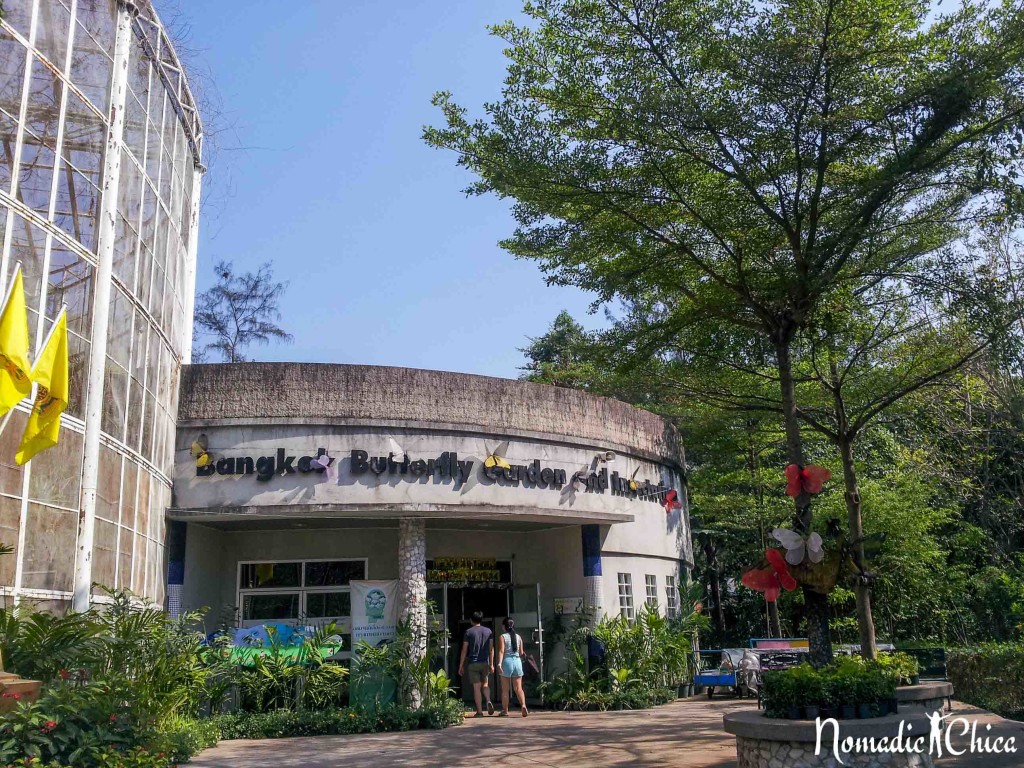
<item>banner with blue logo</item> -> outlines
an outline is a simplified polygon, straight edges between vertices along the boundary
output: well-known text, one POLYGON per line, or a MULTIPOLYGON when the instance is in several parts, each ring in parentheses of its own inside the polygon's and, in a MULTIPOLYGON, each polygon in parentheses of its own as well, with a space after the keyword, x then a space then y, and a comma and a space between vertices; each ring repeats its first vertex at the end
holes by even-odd
POLYGON ((359 642, 365 642, 376 647, 392 642, 395 638, 398 620, 398 580, 358 581, 354 580, 350 582, 351 588, 351 635, 353 652, 358 653, 359 642))

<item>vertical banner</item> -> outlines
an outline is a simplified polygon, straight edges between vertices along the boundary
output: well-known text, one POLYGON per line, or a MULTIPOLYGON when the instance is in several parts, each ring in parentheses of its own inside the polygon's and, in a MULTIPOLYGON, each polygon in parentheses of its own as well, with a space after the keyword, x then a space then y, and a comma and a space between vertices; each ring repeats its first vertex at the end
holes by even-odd
POLYGON ((351 624, 352 650, 356 651, 358 644, 362 641, 376 647, 395 640, 398 620, 398 580, 359 581, 351 580, 351 624))

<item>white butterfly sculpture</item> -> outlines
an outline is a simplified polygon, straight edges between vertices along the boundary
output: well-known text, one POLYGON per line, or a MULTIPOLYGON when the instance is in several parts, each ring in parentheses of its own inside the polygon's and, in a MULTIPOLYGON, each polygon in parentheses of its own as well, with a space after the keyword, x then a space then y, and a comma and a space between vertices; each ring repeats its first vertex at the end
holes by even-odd
POLYGON ((397 442, 394 438, 389 438, 389 450, 395 461, 400 463, 403 461, 407 454, 406 450, 401 446, 397 442))
POLYGON ((823 541, 819 533, 811 533, 806 539, 798 533, 790 529, 776 528, 771 531, 772 536, 783 545, 786 550, 785 558, 787 562, 793 565, 798 565, 804 561, 805 557, 815 564, 820 563, 824 557, 823 541))

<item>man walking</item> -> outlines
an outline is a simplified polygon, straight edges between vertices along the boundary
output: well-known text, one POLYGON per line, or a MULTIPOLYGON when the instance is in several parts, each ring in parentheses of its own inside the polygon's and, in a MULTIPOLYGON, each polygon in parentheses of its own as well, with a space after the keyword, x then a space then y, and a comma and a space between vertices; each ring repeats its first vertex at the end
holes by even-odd
POLYGON ((488 628, 480 625, 484 614, 477 610, 471 617, 472 625, 464 634, 458 671, 464 681, 466 673, 472 685, 476 712, 475 717, 483 717, 482 702, 486 703, 488 714, 493 715, 494 711, 489 688, 489 677, 494 671, 494 652, 492 631, 488 628))

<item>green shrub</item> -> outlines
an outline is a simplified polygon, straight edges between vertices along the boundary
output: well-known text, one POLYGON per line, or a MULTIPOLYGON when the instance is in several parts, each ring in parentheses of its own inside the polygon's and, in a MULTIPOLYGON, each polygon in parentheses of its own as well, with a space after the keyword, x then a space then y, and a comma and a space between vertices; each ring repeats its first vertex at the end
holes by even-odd
POLYGON ((913 677, 919 674, 919 665, 916 658, 906 653, 897 651, 890 653, 880 653, 877 660, 879 666, 893 673, 898 677, 900 685, 910 685, 913 677))
POLYGON ((1024 718, 1024 644, 990 644, 954 650, 947 655, 947 674, 954 687, 958 699, 1006 717, 1020 720, 1024 718))
POLYGON ((327 735, 404 731, 426 728, 440 729, 461 723, 463 718, 463 706, 458 700, 451 698, 433 702, 415 710, 393 704, 366 710, 347 708, 319 711, 296 711, 283 709, 264 713, 233 713, 218 716, 211 721, 216 725, 221 739, 256 739, 327 735))
MULTIPOLYGON (((95 762, 91 763, 96 768, 169 768, 172 764, 166 753, 150 751, 140 747, 124 753, 114 752, 100 752, 95 755, 95 762)), ((76 763, 49 762, 43 763, 31 758, 20 758, 6 768, 80 768, 80 764, 76 763)))
POLYGON ((129 681, 107 680, 81 684, 62 684, 45 689, 37 702, 24 702, 16 709, 0 718, 0 764, 6 765, 21 759, 33 758, 43 762, 61 762, 81 768, 98 768, 113 756, 141 750, 153 753, 166 751, 154 721, 134 707, 131 697, 132 686, 129 681))
POLYGON ((215 746, 219 739, 219 730, 216 722, 210 719, 197 720, 179 719, 168 723, 163 728, 163 735, 167 751, 175 763, 184 763, 204 749, 215 746))
MULTIPOLYGON (((660 616, 657 610, 643 605, 633 621, 618 616, 602 619, 592 626, 591 616, 585 611, 578 615, 575 624, 565 635, 565 671, 550 678, 542 688, 547 701, 564 708, 591 709, 623 708, 635 709, 651 707, 675 699, 675 687, 690 680, 696 665, 693 648, 695 631, 706 623, 706 617, 696 613, 670 619, 660 616), (588 669, 588 643, 593 638, 604 648, 605 664, 593 670, 588 669)), ((694 595, 687 595, 684 602, 691 605, 697 601, 694 595)))
POLYGON ((847 705, 870 704, 895 698, 897 676, 891 669, 887 669, 875 662, 866 662, 858 657, 842 659, 824 669, 815 669, 805 664, 783 671, 765 672, 763 679, 762 692, 764 697, 766 716, 776 718, 787 718, 791 710, 809 706, 822 707, 847 705))

